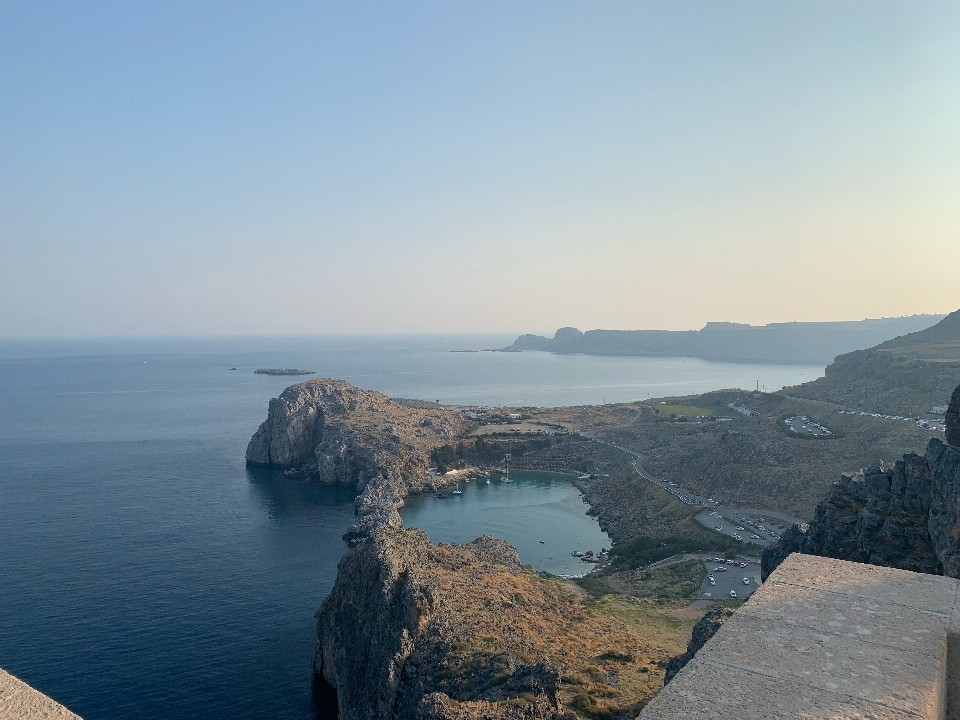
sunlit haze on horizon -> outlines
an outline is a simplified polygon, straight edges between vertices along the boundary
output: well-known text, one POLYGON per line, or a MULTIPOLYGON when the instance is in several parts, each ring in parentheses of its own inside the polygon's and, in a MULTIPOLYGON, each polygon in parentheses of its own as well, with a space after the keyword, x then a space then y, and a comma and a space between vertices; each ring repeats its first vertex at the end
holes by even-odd
POLYGON ((497 2, 0 2, 0 336, 547 332, 559 327, 693 329, 718 320, 754 323, 839 320, 950 312, 960 305, 960 2, 759 1, 497 2))

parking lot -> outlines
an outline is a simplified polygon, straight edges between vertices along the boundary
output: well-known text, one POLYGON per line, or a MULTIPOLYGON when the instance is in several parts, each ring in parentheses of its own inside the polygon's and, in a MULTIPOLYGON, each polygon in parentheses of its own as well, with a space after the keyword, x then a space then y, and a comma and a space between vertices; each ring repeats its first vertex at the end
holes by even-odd
POLYGON ((737 592, 737 599, 746 599, 756 590, 760 583, 760 568, 759 561, 750 560, 746 562, 746 567, 740 567, 724 561, 728 559, 742 563, 746 561, 728 558, 711 558, 703 561, 707 570, 707 575, 699 591, 699 598, 704 599, 729 599, 731 591, 737 592), (749 584, 744 584, 744 578, 749 579, 749 584), (714 579, 715 584, 710 583, 711 575, 714 579), (725 568, 720 571, 716 568, 725 568))
POLYGON ((784 420, 789 432, 814 436, 828 436, 833 435, 831 431, 822 425, 810 420, 806 417, 792 417, 784 420))

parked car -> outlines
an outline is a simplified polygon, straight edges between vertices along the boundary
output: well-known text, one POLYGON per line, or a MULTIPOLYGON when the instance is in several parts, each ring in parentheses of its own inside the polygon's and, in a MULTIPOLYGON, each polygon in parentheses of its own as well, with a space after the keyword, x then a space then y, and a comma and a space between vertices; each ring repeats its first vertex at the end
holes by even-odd
POLYGON ((743 580, 742 579, 744 585, 750 585, 750 580, 748 577, 744 577, 743 580))
POLYGON ((737 594, 735 590, 731 590, 730 593, 730 597, 735 599, 737 598, 737 594))

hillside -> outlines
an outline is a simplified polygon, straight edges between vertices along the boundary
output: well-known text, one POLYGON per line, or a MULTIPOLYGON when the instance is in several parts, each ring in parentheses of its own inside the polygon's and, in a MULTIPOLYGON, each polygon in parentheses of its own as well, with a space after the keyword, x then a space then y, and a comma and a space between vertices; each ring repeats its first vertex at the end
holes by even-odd
POLYGON ((687 356, 725 362, 828 364, 838 355, 871 347, 902 335, 927 329, 942 319, 943 315, 917 315, 899 318, 868 319, 863 321, 810 323, 775 323, 759 326, 725 322, 711 322, 698 331, 624 330, 591 330, 584 333, 573 327, 560 328, 552 339, 530 334, 520 336, 507 350, 514 351, 533 350, 560 353, 575 353, 626 356, 687 356))
POLYGON ((674 615, 672 606, 611 596, 595 600, 521 565, 514 547, 486 535, 466 545, 432 544, 423 531, 379 527, 340 563, 335 586, 318 612, 314 672, 336 691, 341 720, 574 720, 578 718, 620 720, 631 719, 661 686, 667 658, 681 652, 691 626, 674 615))
POLYGON ((839 404, 867 412, 921 417, 935 405, 945 406, 953 389, 960 380, 960 309, 945 317, 932 327, 889 340, 869 349, 851 352, 840 356, 826 368, 824 377, 809 383, 784 389, 784 394, 839 404))

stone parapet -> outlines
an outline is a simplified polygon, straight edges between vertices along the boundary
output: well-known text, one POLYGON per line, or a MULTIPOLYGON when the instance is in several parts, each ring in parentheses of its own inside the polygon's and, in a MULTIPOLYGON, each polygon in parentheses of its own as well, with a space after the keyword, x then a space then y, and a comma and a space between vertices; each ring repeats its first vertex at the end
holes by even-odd
POLYGON ((785 561, 685 667, 642 711, 639 720, 662 720, 782 718, 844 718, 960 720, 960 614, 957 610, 959 581, 950 578, 794 553, 785 561))
POLYGON ((19 679, 0 669, 0 719, 9 720, 81 720, 83 719, 58 703, 19 679))

